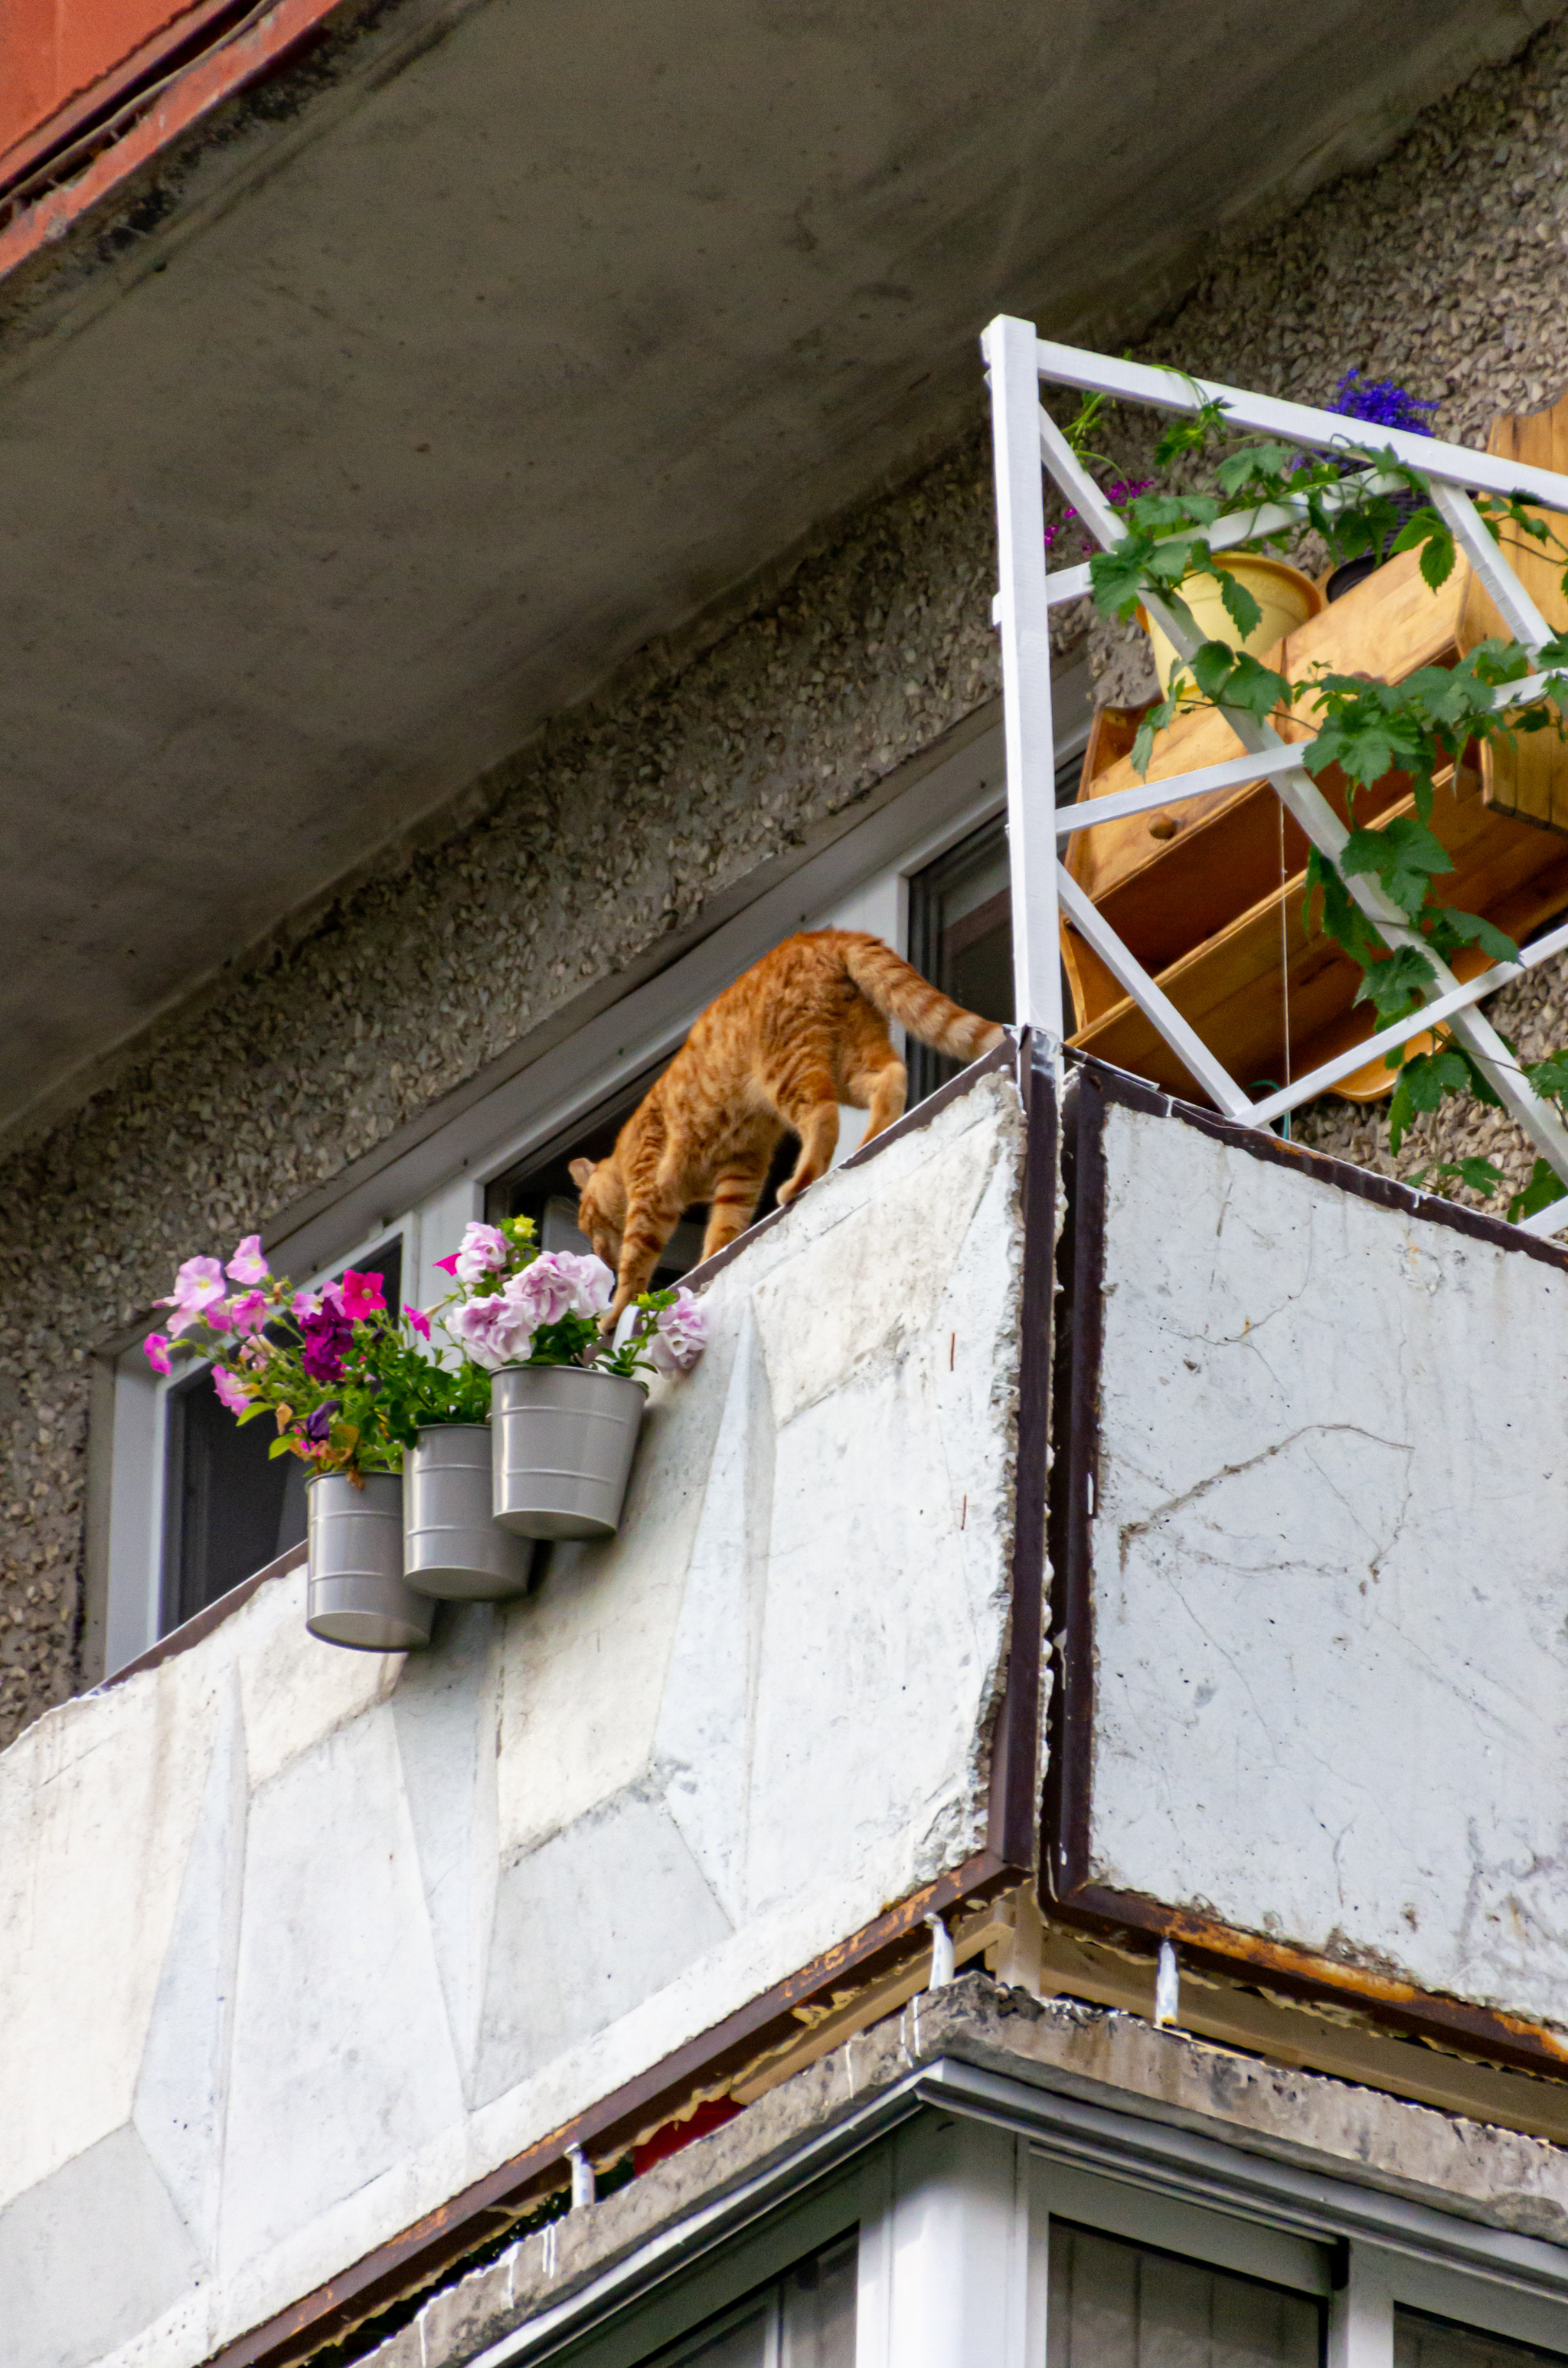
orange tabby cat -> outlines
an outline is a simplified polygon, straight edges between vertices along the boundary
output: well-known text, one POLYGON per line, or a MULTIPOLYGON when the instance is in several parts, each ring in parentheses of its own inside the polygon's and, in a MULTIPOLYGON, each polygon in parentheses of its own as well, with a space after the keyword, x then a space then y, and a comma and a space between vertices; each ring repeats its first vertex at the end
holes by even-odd
POLYGON ((959 1007, 869 932, 826 928, 793 935, 741 976, 696 1021, 683 1047, 620 1130, 612 1154, 598 1162, 574 1159, 570 1170, 580 1190, 579 1224, 598 1255, 618 1270, 618 1287, 605 1326, 644 1289, 687 1206, 705 1201, 710 1211, 701 1256, 712 1255, 749 1225, 782 1133, 792 1129, 801 1139, 799 1159, 778 1198, 788 1203, 826 1170, 836 1148, 840 1103, 869 1110, 868 1141, 903 1112, 907 1073, 890 1042, 884 1014, 945 1055, 971 1060, 1000 1041, 1002 1028, 959 1007))

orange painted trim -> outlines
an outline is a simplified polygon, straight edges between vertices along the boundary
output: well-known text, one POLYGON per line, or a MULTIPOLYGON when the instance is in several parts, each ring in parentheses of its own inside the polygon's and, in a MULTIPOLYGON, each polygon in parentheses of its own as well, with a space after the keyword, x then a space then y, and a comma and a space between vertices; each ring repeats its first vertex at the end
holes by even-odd
POLYGON ((147 110, 66 184, 45 191, 0 233, 0 278, 63 236, 92 208, 170 142, 241 88, 276 64, 292 46, 332 14, 339 0, 278 0, 256 23, 223 40, 179 72, 176 80, 148 105, 147 110))
POLYGON ((0 203, 13 185, 47 163, 51 154, 65 147, 80 131, 133 96, 138 84, 151 80, 159 65, 199 40, 214 20, 231 19, 238 14, 234 0, 190 0, 173 16, 148 29, 131 50, 111 59, 90 82, 74 86, 57 97, 47 112, 15 135, 0 153, 0 203))

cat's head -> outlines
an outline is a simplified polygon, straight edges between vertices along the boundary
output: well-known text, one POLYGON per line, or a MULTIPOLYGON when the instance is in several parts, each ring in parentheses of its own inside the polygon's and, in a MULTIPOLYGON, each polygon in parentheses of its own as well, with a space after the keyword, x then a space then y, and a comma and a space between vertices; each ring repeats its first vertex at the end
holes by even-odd
POLYGON ((619 1269, 626 1213, 626 1194, 613 1156, 596 1163, 583 1156, 570 1162, 570 1174, 579 1189, 578 1229, 590 1238, 595 1253, 614 1270, 619 1269))

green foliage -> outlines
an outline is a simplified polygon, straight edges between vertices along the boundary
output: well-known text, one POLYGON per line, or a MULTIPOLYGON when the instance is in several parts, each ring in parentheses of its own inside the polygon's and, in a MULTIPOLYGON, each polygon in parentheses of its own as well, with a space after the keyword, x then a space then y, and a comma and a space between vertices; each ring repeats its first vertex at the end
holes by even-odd
MULTIPOLYGON (((1337 863, 1309 850, 1303 920, 1331 937, 1364 973, 1355 1000, 1371 1004, 1381 1027, 1410 1017, 1440 985, 1433 958, 1475 945, 1495 962, 1517 959, 1517 947, 1494 923, 1437 901, 1433 885, 1454 863, 1431 826, 1437 772, 1462 763, 1474 746, 1549 729, 1562 734, 1568 707, 1568 632, 1533 655, 1515 641, 1486 641, 1453 667, 1424 667, 1396 685, 1320 669, 1295 684, 1220 639, 1204 642, 1142 721, 1132 751, 1133 768, 1146 778, 1155 738, 1186 708, 1202 703, 1265 724, 1280 709, 1310 710, 1317 734, 1301 762, 1316 777, 1335 771, 1345 783, 1351 831, 1337 863), (1358 825, 1356 797, 1394 776, 1406 778, 1415 813, 1358 825), (1355 882, 1375 882, 1421 943, 1391 945, 1362 908, 1355 882), (1538 672, 1551 677, 1547 700, 1509 709, 1506 687, 1538 672)), ((1181 587, 1204 576, 1215 581, 1239 643, 1255 630, 1262 615, 1254 598, 1215 555, 1210 531, 1221 521, 1289 504, 1322 535, 1335 561, 1416 551, 1424 582, 1437 590, 1456 566, 1455 539, 1422 473, 1392 452, 1343 439, 1331 453, 1306 454, 1270 440, 1235 441, 1222 402, 1213 398, 1169 419, 1155 448, 1157 466, 1211 458, 1214 493, 1146 491, 1127 505, 1128 533, 1089 562, 1092 594, 1102 613, 1127 621, 1150 597, 1187 615, 1181 587), (1403 491, 1418 497, 1413 516, 1402 519, 1394 498, 1403 491)), ((1389 1112, 1390 1142, 1396 1154, 1413 1120, 1461 1092, 1496 1107, 1500 1098, 1467 1051, 1445 1035, 1431 1052, 1387 1058, 1397 1077, 1389 1112)), ((1521 496, 1478 498, 1476 506, 1494 539, 1518 535, 1568 563, 1568 542, 1521 496)), ((1536 1091, 1568 1114, 1568 1051, 1524 1069, 1536 1091)), ((1490 1161, 1469 1159, 1426 1170, 1490 1193, 1505 1180, 1490 1161)), ((1547 1204, 1562 1190, 1549 1163, 1540 1161, 1529 1187, 1510 1204, 1511 1217, 1547 1204)), ((1225 544, 1226 552, 1284 546, 1285 536, 1273 530, 1225 544)))
MULTIPOLYGON (((1491 1161, 1480 1156, 1466 1156, 1459 1160, 1433 1163, 1411 1172, 1405 1180, 1413 1186, 1423 1186, 1429 1177, 1455 1181, 1475 1191, 1489 1194, 1495 1192, 1506 1181, 1504 1173, 1491 1161)), ((1439 1182, 1437 1189, 1444 1198, 1449 1197, 1439 1182)))
POLYGON ((1539 1156, 1534 1162, 1530 1178, 1524 1190, 1511 1198, 1507 1212, 1508 1221, 1515 1224, 1540 1212, 1563 1197, 1565 1187, 1548 1161, 1539 1156))

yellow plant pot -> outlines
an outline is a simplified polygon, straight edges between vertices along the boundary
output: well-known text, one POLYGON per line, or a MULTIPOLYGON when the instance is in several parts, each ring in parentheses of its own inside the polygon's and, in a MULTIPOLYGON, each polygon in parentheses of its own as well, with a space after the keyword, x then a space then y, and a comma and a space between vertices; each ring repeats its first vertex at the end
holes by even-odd
MULTIPOLYGON (((1244 654, 1262 658, 1287 634, 1298 629, 1325 607, 1324 591, 1305 575, 1286 564, 1266 556, 1240 553, 1221 557, 1216 564, 1247 588, 1264 612, 1256 629, 1238 644, 1244 654)), ((1179 589, 1203 637, 1238 645, 1237 631, 1225 609, 1220 586, 1211 575, 1190 576, 1179 589)), ((1139 606, 1139 620, 1149 635, 1162 692, 1166 690, 1178 661, 1170 640, 1139 606)))

